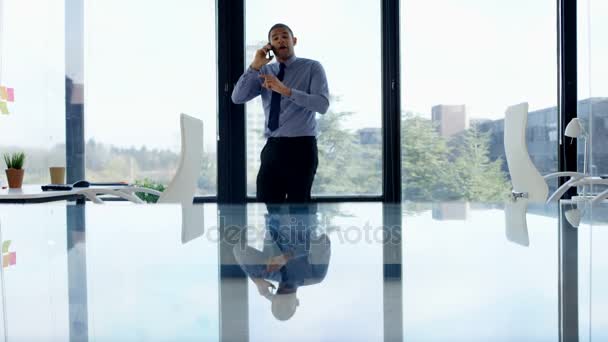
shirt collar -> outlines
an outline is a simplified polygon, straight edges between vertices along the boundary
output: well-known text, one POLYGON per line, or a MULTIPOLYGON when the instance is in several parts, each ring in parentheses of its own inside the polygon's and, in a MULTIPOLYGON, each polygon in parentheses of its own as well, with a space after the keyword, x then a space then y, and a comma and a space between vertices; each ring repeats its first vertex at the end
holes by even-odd
POLYGON ((297 58, 294 53, 294 55, 286 61, 283 63, 287 66, 285 67, 289 67, 292 63, 293 64, 297 58))

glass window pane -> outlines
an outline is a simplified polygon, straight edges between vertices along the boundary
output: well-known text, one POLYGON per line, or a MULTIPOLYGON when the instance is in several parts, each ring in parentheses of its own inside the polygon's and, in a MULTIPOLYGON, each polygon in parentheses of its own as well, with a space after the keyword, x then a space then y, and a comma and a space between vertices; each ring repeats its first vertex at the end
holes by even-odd
MULTIPOLYGON (((50 182, 49 166, 65 166, 65 116, 64 3, 60 1, 26 0, 13 2, 3 1, 0 5, 1 16, 0 21, 0 86, 11 89, 0 92, 0 153, 24 152, 26 154, 24 184, 45 184, 50 182)), ((4 161, 2 160, 0 183, 6 182, 4 161)))
MULTIPOLYGON (((601 19, 603 15, 608 14, 608 4, 602 1, 586 0, 578 0, 578 7, 578 96, 579 100, 578 107, 578 116, 585 131, 589 135, 586 139, 582 136, 578 141, 578 169, 583 170, 586 161, 586 171, 594 176, 608 176, 608 151, 604 146, 608 138, 608 64, 606 60, 608 56, 608 49, 602 41, 608 36, 608 23, 601 19), (585 144, 588 144, 588 151, 585 157, 585 144)), ((603 187, 593 187, 592 192, 604 191, 603 187)))
MULTIPOLYGON (((246 66, 250 65, 255 51, 266 43, 269 29, 275 23, 285 23, 290 27, 298 40, 295 49, 296 56, 317 60, 322 64, 326 72, 331 99, 329 111, 324 115, 317 114, 318 132, 319 164, 312 190, 313 195, 338 195, 381 194, 382 173, 381 154, 381 64, 380 1, 328 1, 314 0, 303 6, 301 2, 293 1, 260 0, 247 2, 246 13, 246 66)), ((247 190, 249 195, 254 196, 256 192, 256 178, 260 163, 260 152, 265 143, 264 132, 264 114, 260 96, 247 104, 247 190)))
POLYGON ((556 80, 556 3, 552 0, 530 1, 519 0, 509 2, 494 0, 404 0, 401 7, 402 71, 402 144, 403 198, 407 200, 501 200, 510 187, 503 143, 504 115, 508 106, 524 102, 529 103, 527 138, 529 155, 542 175, 557 169, 556 80))
MULTIPOLYGON (((608 139, 608 49, 605 45, 605 40, 608 35, 608 24, 604 19, 608 12, 608 5, 605 1, 587 0, 578 0, 577 4, 578 56, 578 117, 588 137, 578 140, 578 170, 587 172, 594 176, 608 176, 608 151, 605 146, 608 139), (588 144, 588 149, 585 155, 585 144, 588 144)), ((601 340, 608 338, 608 316, 606 311, 608 300, 607 284, 608 264, 604 247, 608 239, 607 231, 606 204, 601 204, 592 208, 580 205, 577 207, 582 217, 578 236, 579 246, 578 250, 579 268, 579 340, 601 340)), ((594 185, 586 188, 579 188, 579 193, 596 194, 605 191, 607 186, 594 185)))
POLYGON ((85 7, 85 70, 86 84, 85 105, 87 178, 96 181, 149 181, 166 185, 173 176, 180 156, 180 112, 202 119, 204 125, 204 151, 205 161, 198 183, 198 195, 212 195, 216 193, 216 81, 215 20, 215 1, 194 1, 182 0, 168 4, 163 2, 111 0, 88 2, 85 7))

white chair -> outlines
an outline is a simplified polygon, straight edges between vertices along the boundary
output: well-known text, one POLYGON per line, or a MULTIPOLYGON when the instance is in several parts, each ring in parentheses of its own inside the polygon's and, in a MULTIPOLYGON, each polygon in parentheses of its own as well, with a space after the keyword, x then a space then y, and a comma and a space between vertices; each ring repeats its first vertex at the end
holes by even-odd
POLYGON ((197 182, 203 162, 203 122, 198 119, 182 113, 180 118, 181 136, 181 151, 179 163, 176 173, 168 185, 165 191, 162 192, 151 189, 134 186, 124 186, 97 188, 84 188, 78 192, 90 200, 95 203, 104 203, 97 195, 111 195, 123 198, 136 203, 145 203, 134 194, 137 193, 146 193, 159 196, 157 203, 180 203, 186 205, 191 205, 197 188, 197 182))
POLYGON ((526 133, 528 110, 528 103, 521 103, 508 108, 505 115, 504 126, 504 138, 505 152, 508 168, 511 178, 513 198, 516 199, 521 197, 527 198, 529 202, 550 202, 554 200, 558 200, 570 187, 588 183, 592 181, 584 173, 574 172, 557 172, 542 176, 538 171, 536 167, 531 160, 527 148, 526 137, 526 133), (547 199, 548 193, 548 189, 547 180, 559 177, 569 177, 569 180, 559 188, 547 199))

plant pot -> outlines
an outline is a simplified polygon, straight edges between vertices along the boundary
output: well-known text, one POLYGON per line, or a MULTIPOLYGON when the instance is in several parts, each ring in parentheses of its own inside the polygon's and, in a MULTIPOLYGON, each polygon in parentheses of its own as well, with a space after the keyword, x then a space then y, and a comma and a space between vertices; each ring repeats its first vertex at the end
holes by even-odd
POLYGON ((21 188, 22 186, 24 175, 24 169, 6 169, 6 173, 9 186, 9 188, 21 188))

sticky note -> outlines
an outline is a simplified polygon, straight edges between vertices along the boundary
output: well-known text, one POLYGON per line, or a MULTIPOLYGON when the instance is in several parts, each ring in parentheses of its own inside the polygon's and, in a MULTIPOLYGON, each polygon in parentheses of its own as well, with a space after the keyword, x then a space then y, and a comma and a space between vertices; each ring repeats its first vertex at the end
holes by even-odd
POLYGON ((16 263, 16 252, 10 252, 12 253, 4 254, 3 257, 3 268, 5 268, 9 266, 17 264, 16 263))
POLYGON ((2 86, 0 86, 0 99, 5 100, 9 99, 8 98, 8 92, 6 87, 2 86))
POLYGON ((7 240, 2 243, 2 254, 8 253, 9 248, 11 243, 11 240, 7 240))
POLYGON ((14 102, 14 88, 6 88, 7 96, 7 101, 10 102, 14 102))
POLYGON ((8 106, 7 108, 7 103, 5 102, 0 101, 0 113, 6 115, 10 114, 9 113, 8 106))

